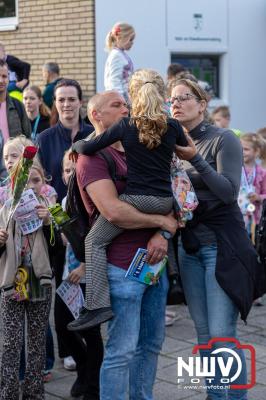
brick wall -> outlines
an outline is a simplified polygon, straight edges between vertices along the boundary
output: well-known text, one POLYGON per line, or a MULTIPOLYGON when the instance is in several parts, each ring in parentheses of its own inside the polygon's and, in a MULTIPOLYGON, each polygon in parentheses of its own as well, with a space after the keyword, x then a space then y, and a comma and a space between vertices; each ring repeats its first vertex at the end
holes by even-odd
POLYGON ((94 0, 19 0, 19 22, 18 29, 14 31, 0 32, 0 41, 5 44, 7 53, 14 55, 32 64, 30 77, 31 83, 36 84, 43 87, 41 70, 44 62, 51 61, 55 61, 60 65, 61 71, 61 76, 77 79, 80 83, 84 92, 84 100, 95 93, 95 42, 94 19, 94 0))

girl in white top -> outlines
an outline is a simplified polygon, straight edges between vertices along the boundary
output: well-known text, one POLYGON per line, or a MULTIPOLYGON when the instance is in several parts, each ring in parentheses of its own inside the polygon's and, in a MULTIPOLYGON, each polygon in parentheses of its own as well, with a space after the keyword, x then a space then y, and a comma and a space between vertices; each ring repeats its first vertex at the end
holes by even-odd
POLYGON ((130 78, 133 73, 133 64, 131 59, 128 55, 126 51, 132 47, 135 36, 134 28, 130 25, 126 23, 119 23, 121 22, 115 24, 111 31, 106 35, 106 48, 109 52, 109 54, 105 65, 104 82, 105 90, 116 90, 124 97, 127 102, 129 101, 128 92, 128 85, 130 78))

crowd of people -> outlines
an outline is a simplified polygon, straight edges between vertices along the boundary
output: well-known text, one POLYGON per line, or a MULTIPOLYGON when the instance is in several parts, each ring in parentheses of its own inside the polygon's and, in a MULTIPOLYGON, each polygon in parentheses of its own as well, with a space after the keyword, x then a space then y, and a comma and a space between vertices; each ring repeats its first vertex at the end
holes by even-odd
MULTIPOLYGON (((77 80, 61 77, 57 62, 45 62, 42 71, 45 86, 43 91, 30 82, 30 65, 6 53, 4 45, 0 43, 0 137, 1 141, 0 234, 0 271, 1 311, 3 323, 3 345, 0 380, 0 400, 17 400, 21 389, 23 400, 41 400, 45 398, 44 383, 51 379, 54 359, 52 334, 49 324, 53 276, 56 289, 66 280, 74 285, 79 285, 86 300, 76 319, 56 291, 54 302, 54 314, 59 356, 67 369, 76 369, 76 379, 70 390, 71 396, 89 400, 126 400, 128 392, 130 400, 152 400, 158 357, 164 340, 165 326, 174 321, 177 313, 165 315, 173 259, 175 277, 180 276, 187 305, 196 330, 199 344, 207 344, 213 338, 237 338, 237 323, 239 316, 245 323, 253 303, 262 305, 261 297, 265 292, 263 271, 254 246, 263 203, 266 198, 266 153, 265 128, 253 133, 230 128, 230 109, 224 105, 209 113, 208 105, 213 93, 210 85, 198 80, 183 65, 171 64, 168 69, 166 83, 156 71, 148 69, 135 70, 128 52, 134 43, 135 29, 127 23, 116 23, 106 37, 107 58, 104 77, 105 91, 94 95, 88 100, 86 120, 81 117, 82 89, 77 80), (39 147, 30 170, 27 186, 37 197, 36 215, 43 223, 31 233, 22 233, 16 213, 10 214, 14 176, 26 146, 39 147), (67 186, 75 179, 89 229, 85 241, 85 260, 80 260, 70 242, 55 227, 49 208, 59 202, 65 211, 71 196, 67 186), (169 264, 161 273, 158 284, 148 285, 124 277, 138 249, 147 249, 147 262, 152 265, 160 263, 168 254, 169 264), (180 160, 178 166, 189 182, 189 190, 184 189, 185 199, 193 205, 193 211, 178 209, 171 179, 174 154, 180 160), (27 280, 29 290, 18 296, 18 287, 26 288, 20 280, 25 270, 31 278, 27 280), (101 324, 108 321, 108 337, 104 346, 101 334, 101 324)), ((221 374, 217 371, 213 385, 208 385, 207 399, 248 400, 247 390, 221 387, 221 374)), ((233 342, 215 343, 216 347, 227 347, 237 353, 242 363, 242 372, 233 383, 243 385, 247 383, 245 355, 233 342)), ((210 357, 209 349, 201 350, 201 356, 210 357)), ((229 353, 221 353, 225 361, 229 353)), ((232 364, 233 374, 237 366, 232 364)))

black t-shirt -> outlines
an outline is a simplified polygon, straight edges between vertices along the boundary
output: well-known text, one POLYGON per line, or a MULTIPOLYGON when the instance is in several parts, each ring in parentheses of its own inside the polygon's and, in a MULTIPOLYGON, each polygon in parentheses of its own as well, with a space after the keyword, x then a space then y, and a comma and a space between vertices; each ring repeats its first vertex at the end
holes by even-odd
POLYGON ((31 134, 31 138, 34 143, 36 143, 38 139, 39 134, 50 127, 50 121, 49 117, 46 117, 41 115, 38 122, 37 119, 38 117, 33 120, 30 120, 32 133, 31 134), (37 127, 36 125, 37 123, 37 127))
MULTIPOLYGON (((49 128, 50 126, 49 117, 40 116, 40 118, 37 127, 36 133, 40 133, 45 130, 49 128)), ((36 119, 32 120, 30 120, 31 125, 32 129, 32 133, 35 125, 36 119)))

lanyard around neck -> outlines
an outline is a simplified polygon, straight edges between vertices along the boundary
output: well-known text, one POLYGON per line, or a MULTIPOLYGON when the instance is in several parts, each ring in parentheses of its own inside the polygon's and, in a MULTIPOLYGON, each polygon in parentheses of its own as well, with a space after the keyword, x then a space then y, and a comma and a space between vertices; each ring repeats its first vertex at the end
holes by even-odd
POLYGON ((40 119, 40 113, 35 120, 34 126, 31 134, 32 141, 34 142, 36 141, 37 131, 38 126, 40 119))
POLYGON ((246 189, 248 192, 252 192, 253 191, 253 187, 255 182, 257 171, 257 166, 254 166, 251 174, 249 175, 248 175, 245 167, 243 165, 242 170, 242 184, 246 189))

